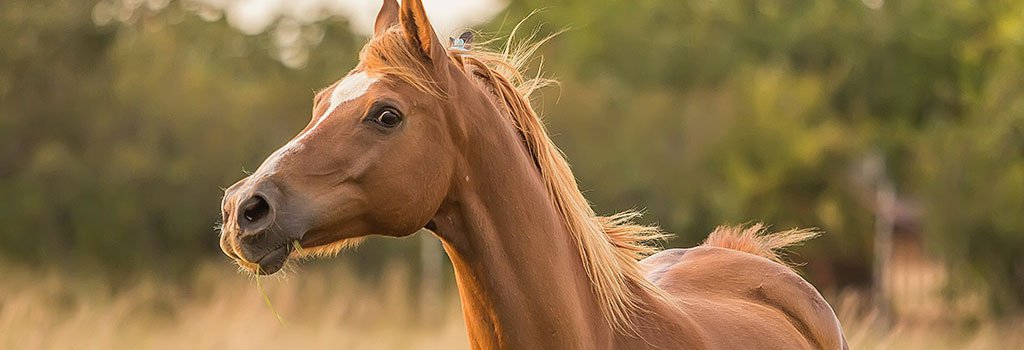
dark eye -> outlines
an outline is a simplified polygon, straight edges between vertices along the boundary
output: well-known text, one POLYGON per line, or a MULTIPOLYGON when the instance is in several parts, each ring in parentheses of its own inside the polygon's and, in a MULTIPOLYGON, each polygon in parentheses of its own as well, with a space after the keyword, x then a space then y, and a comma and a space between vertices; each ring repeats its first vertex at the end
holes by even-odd
POLYGON ((402 118, 398 111, 391 108, 385 108, 377 113, 377 114, 372 120, 379 125, 386 128, 393 128, 397 126, 402 122, 402 118))

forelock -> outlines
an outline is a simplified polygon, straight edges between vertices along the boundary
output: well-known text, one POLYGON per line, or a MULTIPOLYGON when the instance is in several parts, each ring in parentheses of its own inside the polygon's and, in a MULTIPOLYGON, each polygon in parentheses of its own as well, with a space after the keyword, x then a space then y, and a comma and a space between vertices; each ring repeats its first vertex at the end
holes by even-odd
POLYGON ((437 81, 429 74, 428 65, 419 49, 407 41, 402 28, 395 26, 375 36, 363 47, 360 53, 360 63, 359 68, 387 79, 398 79, 413 86, 420 91, 440 98, 445 95, 437 81))

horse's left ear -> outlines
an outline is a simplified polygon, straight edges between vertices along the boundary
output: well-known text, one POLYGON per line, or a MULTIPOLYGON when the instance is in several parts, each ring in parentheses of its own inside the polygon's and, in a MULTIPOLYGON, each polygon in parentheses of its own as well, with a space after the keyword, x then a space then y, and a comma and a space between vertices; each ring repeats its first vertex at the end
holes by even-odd
POLYGON ((448 60, 446 50, 436 35, 428 19, 421 0, 404 0, 401 5, 400 14, 400 21, 405 31, 406 38, 418 47, 425 57, 436 64, 448 60))
POLYGON ((397 0, 384 0, 380 10, 376 18, 374 29, 374 35, 377 36, 381 35, 385 31, 398 24, 399 18, 399 6, 397 0))

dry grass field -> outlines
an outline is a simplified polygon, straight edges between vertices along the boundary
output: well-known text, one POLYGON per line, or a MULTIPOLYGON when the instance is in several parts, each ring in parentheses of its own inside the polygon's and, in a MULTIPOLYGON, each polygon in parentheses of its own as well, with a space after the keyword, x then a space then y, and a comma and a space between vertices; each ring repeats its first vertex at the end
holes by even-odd
MULTIPOLYGON (((286 277, 267 278, 262 284, 285 324, 280 323, 264 302, 253 279, 235 272, 226 263, 205 265, 188 283, 173 283, 146 277, 118 284, 117 289, 97 277, 77 276, 57 272, 41 273, 6 269, 0 288, 0 349, 439 349, 468 349, 456 295, 452 292, 430 307, 437 311, 431 316, 420 315, 417 295, 411 291, 404 268, 392 268, 375 283, 359 283, 350 272, 338 267, 305 268, 286 277)), ((976 322, 968 326, 947 321, 902 322, 890 327, 879 326, 877 314, 863 310, 861 298, 843 292, 834 303, 854 349, 1012 349, 1024 344, 1024 321, 976 322)))

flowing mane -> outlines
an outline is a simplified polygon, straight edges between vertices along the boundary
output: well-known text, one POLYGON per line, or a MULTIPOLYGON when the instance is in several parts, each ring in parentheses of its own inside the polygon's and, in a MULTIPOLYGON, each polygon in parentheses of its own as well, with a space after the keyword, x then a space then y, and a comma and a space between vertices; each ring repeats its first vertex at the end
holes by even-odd
MULTIPOLYGON (((672 298, 646 279, 638 260, 657 251, 650 243, 667 237, 658 227, 640 225, 633 222, 640 214, 635 211, 628 211, 609 216, 598 216, 579 189, 569 165, 561 152, 549 137, 541 119, 530 103, 529 97, 533 92, 555 82, 538 75, 528 78, 522 72, 539 46, 552 37, 536 41, 513 42, 514 31, 500 51, 475 48, 469 51, 450 50, 449 55, 452 60, 469 72, 489 89, 499 110, 517 128, 541 175, 551 202, 558 211, 579 252, 605 318, 612 326, 621 331, 637 334, 633 315, 644 311, 641 296, 646 294, 668 299, 672 298)), ((439 97, 446 95, 438 84, 430 79, 421 63, 416 50, 403 39, 401 29, 396 27, 378 35, 368 43, 360 53, 360 68, 398 78, 425 92, 439 97)))

